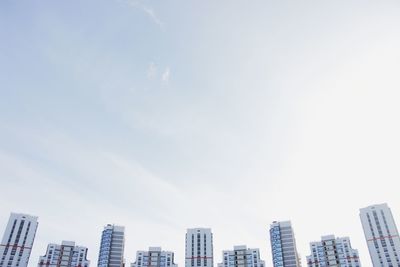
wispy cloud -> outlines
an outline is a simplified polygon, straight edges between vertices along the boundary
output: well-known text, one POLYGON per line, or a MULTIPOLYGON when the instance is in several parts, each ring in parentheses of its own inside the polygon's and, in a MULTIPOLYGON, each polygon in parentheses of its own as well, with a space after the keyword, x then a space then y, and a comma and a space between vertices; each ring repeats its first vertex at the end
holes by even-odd
POLYGON ((148 65, 147 70, 147 78, 150 80, 157 80, 161 79, 161 82, 166 83, 168 83, 170 79, 170 68, 168 65, 165 69, 165 70, 161 72, 161 70, 159 73, 159 68, 156 63, 152 62, 151 61, 148 65))
POLYGON ((150 62, 147 69, 147 78, 150 79, 154 79, 157 75, 157 67, 155 63, 154 62, 150 62))
POLYGON ((156 13, 153 8, 143 4, 142 1, 138 0, 125 0, 124 2, 128 3, 132 7, 141 9, 144 13, 145 12, 148 17, 162 30, 164 30, 164 24, 162 20, 160 19, 156 13))
POLYGON ((162 76, 162 81, 166 83, 168 83, 170 78, 170 69, 168 66, 163 73, 162 76))
POLYGON ((151 18, 153 22, 159 26, 162 31, 164 28, 164 24, 159 18, 156 14, 154 10, 152 8, 142 5, 141 6, 141 7, 146 14, 151 18))

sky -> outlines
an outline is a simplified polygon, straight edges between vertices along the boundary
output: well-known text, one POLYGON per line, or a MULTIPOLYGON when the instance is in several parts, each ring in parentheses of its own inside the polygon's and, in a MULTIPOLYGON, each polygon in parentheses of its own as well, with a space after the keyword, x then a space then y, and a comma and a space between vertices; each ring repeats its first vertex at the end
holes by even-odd
POLYGON ((272 266, 268 229, 273 220, 291 220, 304 266, 310 242, 319 240, 322 235, 349 236, 355 249, 359 249, 362 266, 372 266, 359 219, 359 208, 378 203, 388 203, 400 224, 399 164, 400 156, 400 15, 400 1, 338 0, 334 1, 206 0, 81 0, 57 1, 1 0, 0 5, 0 231, 5 228, 10 212, 20 212, 39 216, 39 226, 29 264, 35 266, 49 243, 71 240, 88 247, 91 266, 96 266, 101 232, 105 224, 112 223, 126 226, 125 258, 128 265, 135 260, 136 251, 156 246, 175 252, 175 262, 184 267, 184 242, 186 228, 211 227, 214 234, 214 263, 222 262, 221 252, 238 244, 260 249, 267 266, 272 266))

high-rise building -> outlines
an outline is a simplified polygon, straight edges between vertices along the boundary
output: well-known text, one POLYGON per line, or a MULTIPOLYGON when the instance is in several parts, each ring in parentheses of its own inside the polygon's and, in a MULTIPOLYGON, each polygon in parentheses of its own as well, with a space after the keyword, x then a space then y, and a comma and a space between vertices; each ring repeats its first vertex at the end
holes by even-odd
POLYGON ((0 245, 0 267, 27 267, 29 259, 34 241, 36 232, 38 225, 37 217, 24 214, 11 213, 2 241, 0 245))
POLYGON ((273 267, 300 267, 301 265, 300 258, 297 251, 295 238, 293 230, 290 221, 286 221, 278 222, 274 221, 270 226, 270 240, 273 259, 273 267))
POLYGON ((307 263, 308 267, 326 267, 330 266, 339 267, 359 267, 361 266, 359 258, 359 255, 357 250, 351 247, 350 239, 347 237, 337 238, 333 235, 329 235, 327 236, 323 236, 321 241, 317 242, 310 242, 311 255, 307 257, 307 263))
POLYGON ((210 228, 194 228, 192 229, 188 229, 186 235, 186 240, 185 263, 185 267, 213 267, 213 235, 210 228))
POLYGON ((373 266, 376 267, 389 267, 400 266, 400 240, 398 231, 391 211, 387 204, 379 204, 360 209, 360 217, 373 266))
POLYGON ((124 226, 117 226, 109 224, 104 227, 102 234, 99 254, 98 263, 98 267, 124 267, 124 245, 125 241, 124 234, 124 226))
POLYGON ((69 241, 62 241, 61 245, 52 243, 47 246, 47 250, 45 255, 40 257, 39 260, 38 267, 89 267, 90 262, 87 258, 87 254, 88 248, 80 246, 75 246, 75 242, 69 241))
POLYGON ((169 251, 163 251, 162 252, 161 247, 150 247, 148 251, 138 251, 136 254, 136 261, 130 265, 132 266, 130 267, 178 267, 178 265, 174 263, 174 253, 169 251))
POLYGON ((260 259, 259 249, 251 249, 244 246, 234 246, 234 250, 229 250, 223 251, 223 262, 218 264, 218 267, 265 267, 265 262, 260 259))

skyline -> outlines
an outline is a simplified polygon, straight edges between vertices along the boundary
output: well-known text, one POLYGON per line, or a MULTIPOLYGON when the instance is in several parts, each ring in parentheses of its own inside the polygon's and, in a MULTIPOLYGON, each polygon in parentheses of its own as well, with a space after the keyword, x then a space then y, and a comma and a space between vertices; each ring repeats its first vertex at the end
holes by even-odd
POLYGON ((321 235, 350 236, 353 247, 358 248, 363 266, 371 266, 357 210, 374 203, 389 203, 396 219, 400 224, 400 197, 398 193, 400 152, 400 74, 400 1, 344 0, 331 1, 213 0, 198 1, 170 0, 100 0, 42 1, 2 0, 0 5, 0 230, 4 228, 11 211, 39 215, 39 227, 29 267, 34 266, 49 243, 70 240, 89 248, 88 257, 95 265, 102 226, 112 223, 126 226, 125 258, 132 262, 136 252, 154 245, 176 252, 176 263, 184 264, 184 229, 198 226, 211 228, 215 234, 215 263, 221 262, 219 252, 241 244, 260 249, 261 257, 271 267, 268 232, 271 221, 291 220, 302 260, 309 254, 309 242, 320 239, 321 235))
MULTIPOLYGON (((126 226, 112 224, 108 224, 103 227, 101 241, 103 238, 103 236, 107 229, 117 229, 118 235, 122 234, 123 237, 126 226)), ((291 234, 291 238, 296 239, 296 235, 292 229, 291 221, 274 221, 270 223, 270 227, 274 226, 275 227, 281 223, 284 227, 290 227, 291 234)), ((187 233, 196 233, 201 231, 202 235, 210 230, 211 230, 210 236, 213 244, 213 240, 212 236, 214 235, 212 229, 200 227, 201 228, 187 228, 187 233)), ((387 203, 381 203, 379 204, 373 204, 363 208, 359 209, 360 220, 362 220, 361 214, 372 207, 375 207, 388 209, 387 203)), ((136 263, 137 253, 142 252, 147 250, 143 249, 140 249, 135 252, 136 258, 130 263, 125 254, 125 253, 122 254, 124 260, 126 264, 130 265, 136 263)), ((336 240, 344 241, 351 245, 351 235, 345 236, 337 236, 336 240)), ((335 235, 336 234, 331 233, 329 234, 325 234, 320 236, 321 240, 327 239, 328 240, 335 240, 335 235)), ((11 212, 9 216, 26 216, 37 219, 38 217, 34 215, 29 214, 22 214, 11 212)), ((307 257, 312 257, 307 254, 304 260, 299 252, 300 261, 301 265, 307 264, 307 257)), ((75 246, 75 241, 71 240, 64 240, 60 243, 75 246)), ((49 242, 46 248, 46 253, 48 252, 49 246, 60 246, 58 242, 49 242)), ((321 241, 309 241, 309 248, 318 244, 321 246, 321 241)), ((233 251, 227 249, 221 250, 221 261, 224 259, 225 253, 233 251)), ((273 266, 272 258, 271 243, 267 241, 267 248, 269 245, 269 251, 271 259, 271 266, 273 266)), ((247 247, 247 244, 234 244, 233 247, 242 249, 247 247)), ((348 253, 357 253, 359 259, 363 259, 358 253, 359 249, 352 246, 353 251, 348 253)), ((213 256, 212 261, 218 261, 215 255, 219 254, 212 250, 206 253, 210 253, 215 256, 213 256)), ((76 248, 81 249, 85 249, 87 254, 89 249, 86 245, 81 245, 76 248)), ((252 247, 247 250, 253 250, 262 251, 262 247, 252 247)), ((149 249, 161 249, 161 245, 153 246, 155 245, 149 247, 149 249)), ((269 266, 262 257, 260 257, 263 266, 269 266)), ((174 251, 170 250, 165 252, 170 252, 174 254, 175 258, 177 254, 180 255, 174 251)), ((392 230, 396 229, 396 225, 395 222, 390 222, 393 224, 389 227, 395 227, 392 230)), ((124 239, 123 247, 126 246, 126 236, 122 239, 124 239)), ((38 263, 42 260, 43 256, 42 254, 39 258, 38 263)), ((102 250, 99 243, 98 254, 102 250)), ((269 234, 268 239, 272 238, 270 237, 271 233, 268 229, 269 234)), ((366 266, 361 260, 359 264, 366 266)), ((88 258, 87 260, 93 264, 93 261, 88 258)), ((293 246, 297 246, 297 242, 295 242, 293 246)), ((94 265, 98 265, 97 261, 94 265)), ((217 265, 223 264, 222 263, 218 263, 217 265)), ((184 254, 189 252, 185 251, 184 254)), ((185 260, 185 266, 187 263, 185 260)), ((372 262, 372 258, 371 260, 370 265, 372 262)), ((178 265, 180 264, 175 261, 178 265)), ((124 253, 124 248, 122 250, 124 253)), ((368 236, 370 235, 368 232, 368 236)), ((32 260, 31 258, 28 260, 32 260)), ((30 264, 27 266, 31 266, 30 264)))

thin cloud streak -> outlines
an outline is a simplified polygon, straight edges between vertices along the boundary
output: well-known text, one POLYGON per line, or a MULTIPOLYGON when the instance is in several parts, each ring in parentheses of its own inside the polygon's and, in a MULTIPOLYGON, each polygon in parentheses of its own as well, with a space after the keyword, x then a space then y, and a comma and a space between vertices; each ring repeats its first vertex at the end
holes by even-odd
POLYGON ((153 9, 149 7, 142 5, 141 6, 141 7, 146 14, 151 18, 153 22, 157 24, 160 28, 160 29, 164 30, 164 24, 158 17, 153 9))
POLYGON ((153 8, 145 5, 140 1, 132 0, 126 0, 125 2, 132 6, 132 7, 141 9, 151 20, 154 23, 162 30, 164 30, 164 24, 162 20, 160 19, 156 13, 153 8))

